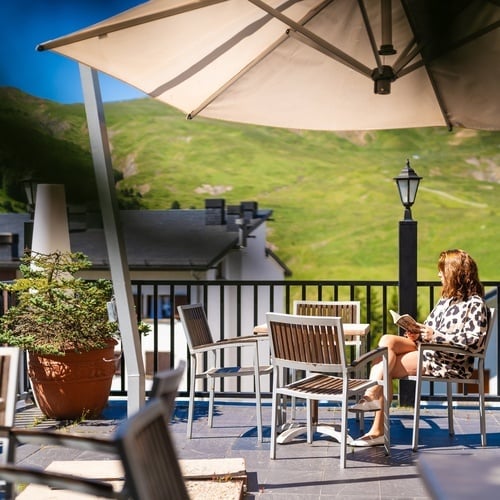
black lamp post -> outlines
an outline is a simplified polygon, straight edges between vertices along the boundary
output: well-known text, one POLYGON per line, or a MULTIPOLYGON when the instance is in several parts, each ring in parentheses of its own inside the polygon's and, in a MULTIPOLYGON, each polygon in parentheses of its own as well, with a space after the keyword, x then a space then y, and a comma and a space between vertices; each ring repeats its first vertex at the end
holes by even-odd
MULTIPOLYGON (((411 167, 408 159, 406 165, 395 179, 402 203, 405 208, 404 219, 399 222, 399 314, 407 313, 416 318, 417 312, 417 221, 412 220, 411 207, 414 203, 421 178, 411 167)), ((400 404, 404 406, 414 406, 414 383, 402 379, 400 383, 400 404)))
POLYGON ((25 192, 27 201, 27 209, 30 216, 30 220, 24 223, 24 249, 31 249, 33 233, 33 227, 36 198, 37 183, 31 178, 25 178, 22 182, 25 192))

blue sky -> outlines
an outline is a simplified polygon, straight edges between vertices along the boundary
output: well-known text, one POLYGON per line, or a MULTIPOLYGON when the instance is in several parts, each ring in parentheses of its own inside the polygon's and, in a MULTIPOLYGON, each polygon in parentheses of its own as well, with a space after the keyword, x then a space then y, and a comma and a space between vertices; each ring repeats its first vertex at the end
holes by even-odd
MULTIPOLYGON (((0 0, 0 86, 16 87, 29 94, 63 103, 83 102, 77 62, 51 52, 37 52, 36 47, 39 43, 62 36, 95 23, 144 2, 144 0, 0 0)), ((104 101, 124 100, 144 96, 139 91, 112 78, 100 74, 101 90, 104 101)))

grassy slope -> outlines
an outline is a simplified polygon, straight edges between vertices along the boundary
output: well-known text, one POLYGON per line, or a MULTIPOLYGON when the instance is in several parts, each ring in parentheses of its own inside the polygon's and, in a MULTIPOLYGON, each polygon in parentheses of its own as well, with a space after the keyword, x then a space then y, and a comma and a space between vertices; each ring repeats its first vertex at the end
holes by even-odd
MULTIPOLYGON (((202 120, 187 121, 177 112, 151 99, 106 104, 106 116, 113 153, 114 167, 122 171, 125 177, 119 184, 120 189, 131 188, 142 193, 144 207, 152 209, 167 209, 176 201, 184 208, 203 208, 203 199, 210 197, 225 197, 227 204, 237 204, 243 200, 257 200, 260 206, 274 209, 275 222, 270 223, 268 240, 292 270, 294 279, 397 279, 398 223, 403 211, 393 179, 409 157, 413 167, 423 178, 413 213, 419 228, 419 279, 436 279, 436 261, 440 250, 458 246, 469 251, 479 262, 482 279, 499 279, 497 257, 500 247, 498 232, 500 177, 500 133, 464 131, 450 133, 443 129, 423 129, 339 134, 276 129, 202 120), (216 190, 207 193, 206 184, 216 190)), ((53 119, 67 123, 63 137, 88 150, 88 142, 83 125, 83 110, 81 106, 61 106, 44 102, 53 119)))

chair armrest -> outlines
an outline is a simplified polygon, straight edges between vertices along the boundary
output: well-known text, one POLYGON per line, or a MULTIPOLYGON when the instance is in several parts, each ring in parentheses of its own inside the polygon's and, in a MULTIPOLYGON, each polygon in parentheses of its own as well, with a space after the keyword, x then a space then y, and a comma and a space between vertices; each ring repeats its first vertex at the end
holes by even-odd
POLYGON ((100 438, 92 436, 84 436, 65 433, 58 431, 42 431, 22 429, 15 428, 11 428, 8 435, 20 444, 33 444, 46 445, 63 446, 88 451, 93 451, 111 454, 119 454, 113 439, 100 438))
POLYGON ((387 347, 378 347, 364 354, 351 362, 350 367, 354 368, 358 368, 366 364, 375 358, 385 355, 383 354, 388 352, 387 347))
POLYGON ((253 334, 251 335, 241 336, 237 337, 233 337, 225 339, 219 340, 215 343, 218 344, 225 344, 242 343, 246 344, 250 343, 255 342, 260 338, 264 337, 253 334))
POLYGON ((259 340, 259 336, 251 335, 253 336, 238 337, 223 339, 215 342, 211 344, 201 345, 197 346, 192 352, 197 353, 228 348, 229 347, 233 348, 240 347, 256 347, 259 340))
POLYGON ((10 483, 32 483, 45 485, 54 488, 76 491, 91 495, 108 498, 117 498, 112 485, 109 483, 92 479, 88 479, 69 475, 45 471, 37 468, 24 466, 5 465, 0 467, 0 478, 10 483))
POLYGON ((448 344, 428 343, 421 343, 418 348, 420 352, 424 351, 445 352, 459 354, 466 356, 470 356, 479 358, 484 357, 484 353, 472 353, 461 347, 453 346, 448 344))

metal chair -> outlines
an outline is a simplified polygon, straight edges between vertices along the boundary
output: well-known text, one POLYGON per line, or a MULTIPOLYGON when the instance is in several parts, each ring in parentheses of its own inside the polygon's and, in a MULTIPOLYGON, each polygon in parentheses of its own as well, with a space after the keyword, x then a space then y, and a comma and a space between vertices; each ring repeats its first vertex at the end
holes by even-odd
POLYGON ((259 359, 258 338, 254 336, 237 337, 214 341, 203 306, 199 304, 177 306, 185 334, 191 358, 191 365, 187 433, 187 438, 192 439, 193 418, 195 399, 195 387, 197 379, 207 379, 209 392, 209 411, 208 420, 209 426, 213 427, 213 417, 215 386, 215 379, 230 377, 252 376, 254 380, 258 441, 262 443, 262 422, 260 376, 271 373, 272 367, 268 365, 260 366, 259 359), (253 366, 225 366, 221 360, 221 353, 230 348, 244 348, 253 351, 253 366), (206 353, 208 357, 208 365, 206 369, 201 368, 201 360, 197 358, 206 353))
MULTIPOLYGON (((297 315, 312 316, 321 316, 340 317, 343 323, 354 323, 359 324, 361 321, 361 306, 360 301, 333 301, 311 300, 295 300, 293 303, 293 314, 297 315)), ((345 340, 344 345, 355 347, 355 359, 359 358, 363 354, 367 351, 367 342, 365 336, 358 336, 353 340, 345 340)), ((360 422, 360 430, 364 431, 364 417, 363 413, 356 413, 356 420, 360 422)), ((292 421, 295 417, 295 406, 292 399, 292 421)), ((313 407, 313 414, 317 420, 317 403, 313 407)), ((363 376, 367 373, 360 373, 359 376, 363 376)))
POLYGON ((159 398, 163 400, 166 409, 165 416, 168 424, 175 408, 175 402, 178 388, 185 370, 186 364, 185 360, 180 360, 177 367, 174 369, 164 370, 155 373, 151 392, 151 398, 155 399, 159 398))
MULTIPOLYGON (((12 451, 11 447, 15 445, 11 443, 9 429, 13 426, 17 399, 20 355, 20 349, 16 347, 0 347, 0 464, 7 463, 9 455, 12 451)), ((4 489, 7 497, 11 494, 10 489, 10 485, 0 482, 0 489, 4 489)))
POLYGON ((487 442, 486 431, 485 408, 484 371, 484 366, 487 347, 491 336, 496 314, 496 310, 490 307, 489 311, 488 328, 483 348, 481 352, 477 353, 471 353, 461 348, 452 346, 445 344, 429 344, 423 343, 419 345, 418 354, 417 372, 416 376, 407 377, 408 379, 416 381, 415 390, 414 423, 412 441, 412 448, 414 452, 418 450, 419 431, 420 409, 422 382, 425 381, 441 383, 446 383, 447 395, 448 422, 449 434, 454 436, 453 413, 453 389, 452 384, 477 384, 480 421, 481 445, 486 446, 487 442), (461 378, 444 378, 422 374, 423 360, 424 351, 443 352, 461 354, 468 356, 473 357, 477 375, 467 379, 461 378))
POLYGON ((172 440, 164 418, 170 411, 164 399, 172 400, 177 392, 178 382, 182 373, 179 368, 163 374, 162 387, 170 386, 170 395, 165 390, 161 397, 153 399, 136 414, 123 422, 118 428, 112 439, 63 434, 58 432, 10 429, 11 441, 22 443, 59 445, 108 454, 117 454, 121 461, 125 472, 123 489, 116 491, 111 484, 103 481, 72 475, 50 472, 36 468, 16 466, 13 460, 0 468, 0 478, 12 483, 36 483, 107 498, 130 498, 138 500, 189 499, 188 494, 172 440))
POLYGON ((384 440, 385 452, 389 455, 389 421, 387 348, 381 348, 367 353, 354 363, 348 365, 346 360, 342 322, 339 317, 324 317, 302 316, 274 313, 267 313, 267 321, 271 338, 271 352, 273 368, 273 389, 270 458, 276 459, 277 428, 281 423, 278 418, 283 412, 282 404, 285 396, 306 399, 307 405, 307 442, 312 443, 313 427, 310 402, 317 401, 335 402, 341 404, 341 415, 340 432, 336 431, 340 446, 340 468, 346 468, 346 446, 349 439, 347 421, 348 403, 350 399, 362 394, 370 387, 380 383, 375 380, 354 378, 356 369, 378 357, 383 356, 384 378, 381 382, 385 399, 384 408, 384 440), (306 375, 289 384, 283 374, 286 369, 304 371, 306 375))

